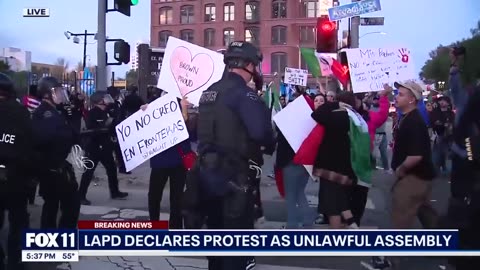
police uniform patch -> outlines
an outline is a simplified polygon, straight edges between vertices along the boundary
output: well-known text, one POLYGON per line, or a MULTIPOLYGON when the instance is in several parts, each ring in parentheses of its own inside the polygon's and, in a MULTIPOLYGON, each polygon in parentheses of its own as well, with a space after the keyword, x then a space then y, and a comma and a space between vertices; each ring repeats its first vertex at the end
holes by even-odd
POLYGON ((252 92, 248 92, 247 95, 247 97, 251 99, 252 100, 256 101, 259 100, 259 97, 256 93, 252 92))
POLYGON ((52 112, 50 111, 45 111, 43 115, 44 118, 49 118, 53 116, 52 112))

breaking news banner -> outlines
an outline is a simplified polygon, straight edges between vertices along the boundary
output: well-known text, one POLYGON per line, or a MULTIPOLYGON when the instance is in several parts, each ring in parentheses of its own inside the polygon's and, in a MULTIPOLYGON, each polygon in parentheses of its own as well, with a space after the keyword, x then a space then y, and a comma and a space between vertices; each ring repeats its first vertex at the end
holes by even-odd
POLYGON ((458 249, 458 230, 289 230, 168 230, 168 221, 79 221, 77 230, 54 230, 50 231, 38 230, 24 231, 23 261, 54 262, 78 261, 79 256, 246 256, 393 256, 479 256, 480 251, 467 251, 458 249))

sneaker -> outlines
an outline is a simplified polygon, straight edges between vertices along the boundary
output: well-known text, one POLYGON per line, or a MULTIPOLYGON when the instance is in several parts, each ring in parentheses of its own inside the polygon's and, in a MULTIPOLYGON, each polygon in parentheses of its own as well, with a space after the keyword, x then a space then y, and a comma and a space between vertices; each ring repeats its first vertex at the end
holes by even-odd
POLYGON ((252 258, 248 260, 247 259, 246 270, 250 270, 254 268, 256 266, 256 262, 255 258, 252 258))
POLYGON ((126 192, 122 192, 118 191, 118 192, 112 194, 111 197, 113 199, 122 199, 126 198, 129 194, 126 192))
POLYGON ((271 174, 269 174, 268 177, 274 179, 275 179, 275 174, 273 173, 271 174))
POLYGON ((373 269, 377 270, 381 270, 389 268, 392 266, 391 262, 383 257, 372 257, 371 261, 371 265, 373 269))
POLYGON ((323 214, 319 214, 315 220, 315 222, 313 222, 317 225, 320 225, 325 224, 325 219, 323 214))

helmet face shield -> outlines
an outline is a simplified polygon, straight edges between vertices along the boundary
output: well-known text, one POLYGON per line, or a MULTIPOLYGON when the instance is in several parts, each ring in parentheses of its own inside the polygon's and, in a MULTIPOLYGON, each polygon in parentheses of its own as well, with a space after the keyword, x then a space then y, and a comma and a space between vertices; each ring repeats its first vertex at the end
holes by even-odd
POLYGON ((105 104, 106 105, 111 104, 115 102, 111 95, 110 94, 106 94, 105 96, 104 94, 103 101, 105 104))
POLYGON ((56 87, 52 89, 52 98, 55 104, 61 104, 68 103, 69 101, 69 96, 67 91, 68 90, 62 87, 56 87))

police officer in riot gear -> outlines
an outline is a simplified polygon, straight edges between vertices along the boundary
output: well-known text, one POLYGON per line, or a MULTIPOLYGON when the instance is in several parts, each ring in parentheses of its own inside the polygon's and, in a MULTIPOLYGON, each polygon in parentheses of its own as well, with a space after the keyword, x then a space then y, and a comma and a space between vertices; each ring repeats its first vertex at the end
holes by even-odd
POLYGON ((111 126, 111 130, 112 132, 111 136, 115 146, 114 150, 118 168, 119 173, 124 174, 131 174, 131 172, 126 172, 125 164, 123 158, 116 134, 114 127, 120 123, 124 120, 121 109, 122 104, 120 100, 120 94, 121 96, 120 90, 112 86, 107 88, 108 94, 112 97, 113 101, 112 103, 108 104, 107 109, 109 116, 113 118, 113 122, 111 126))
MULTIPOLYGON (((0 232, 3 227, 6 212, 8 211, 8 221, 9 223, 7 247, 8 261, 7 269, 24 269, 21 263, 21 241, 22 237, 21 232, 28 227, 27 196, 28 165, 30 161, 32 150, 31 142, 32 138, 30 114, 27 109, 15 100, 13 81, 6 75, 0 72, 0 232)), ((0 241, 0 270, 5 269, 5 254, 0 241)))
POLYGON ((41 219, 41 228, 47 229, 56 228, 75 228, 78 221, 80 206, 80 202, 78 192, 78 186, 72 165, 66 160, 73 146, 79 142, 79 136, 68 122, 65 115, 58 108, 59 105, 68 103, 68 94, 55 77, 44 77, 39 80, 37 92, 38 97, 41 101, 40 106, 32 113, 32 120, 36 153, 41 157, 36 165, 39 167, 37 172, 40 185, 40 194, 44 200, 41 219), (61 215, 59 222, 57 216, 59 208, 61 215))
POLYGON ((85 171, 82 176, 79 190, 81 198, 81 203, 85 205, 91 205, 90 201, 85 198, 94 173, 95 169, 100 161, 105 168, 107 173, 111 199, 121 199, 127 197, 128 193, 119 191, 116 165, 113 156, 114 146, 114 141, 112 141, 112 132, 114 132, 114 118, 110 116, 107 110, 109 104, 114 102, 111 96, 105 91, 98 91, 91 95, 90 100, 94 106, 89 112, 86 122, 87 129, 91 131, 90 139, 88 141, 85 149, 88 157, 94 164, 93 168, 90 168, 85 171))
MULTIPOLYGON (((253 184, 249 179, 249 162, 252 145, 273 146, 273 133, 271 123, 271 114, 264 103, 253 89, 246 85, 253 79, 257 89, 261 89, 263 82, 259 68, 262 60, 262 56, 259 50, 249 42, 232 42, 224 54, 224 61, 227 69, 222 79, 203 92, 199 104, 198 128, 199 156, 196 166, 192 170, 187 179, 187 184, 184 214, 187 226, 200 227, 205 217, 207 226, 212 229, 253 229, 254 223, 254 210, 253 184), (194 178, 198 180, 195 184, 194 178)), ((211 258, 209 260, 209 270, 228 270, 245 269, 247 264, 247 258, 242 257, 222 258, 211 258)))

